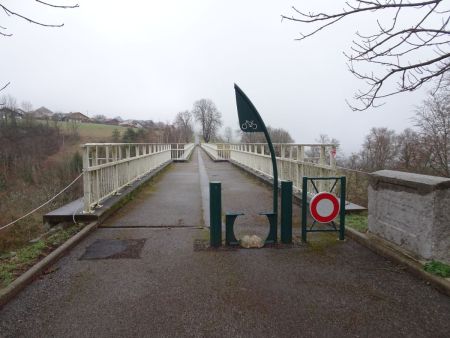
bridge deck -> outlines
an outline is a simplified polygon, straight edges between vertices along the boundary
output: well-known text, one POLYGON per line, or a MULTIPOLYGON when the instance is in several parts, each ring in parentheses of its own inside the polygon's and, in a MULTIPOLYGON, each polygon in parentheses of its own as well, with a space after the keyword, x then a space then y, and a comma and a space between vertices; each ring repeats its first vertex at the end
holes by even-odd
MULTIPOLYGON (((198 149, 190 163, 174 164, 136 198, 57 263, 50 273, 37 280, 0 311, 0 336, 8 337, 27 336, 101 337, 122 336, 329 336, 425 336, 432 337, 447 336, 450 328, 450 300, 400 268, 350 240, 339 242, 332 236, 315 236, 311 246, 291 249, 238 250, 222 251, 194 251, 193 240, 207 238, 207 232, 196 227, 202 224, 202 185, 205 181, 199 174, 201 162, 210 179, 223 181, 224 210, 231 209, 254 214, 271 206, 271 191, 228 163, 212 163, 205 154, 200 162, 198 149), (131 248, 106 259, 88 259, 104 257, 126 242, 131 248)), ((243 225, 263 221, 251 215, 242 221, 239 232, 245 232, 243 225)), ((253 226, 251 230, 263 233, 267 227, 253 226)))

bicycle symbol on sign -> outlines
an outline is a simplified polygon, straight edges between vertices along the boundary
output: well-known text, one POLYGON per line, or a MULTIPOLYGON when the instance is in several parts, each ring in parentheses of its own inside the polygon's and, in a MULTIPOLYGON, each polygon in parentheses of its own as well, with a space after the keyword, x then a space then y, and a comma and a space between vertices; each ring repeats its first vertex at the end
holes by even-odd
POLYGON ((252 120, 246 120, 241 126, 242 130, 247 130, 248 128, 256 130, 258 127, 258 125, 252 120))

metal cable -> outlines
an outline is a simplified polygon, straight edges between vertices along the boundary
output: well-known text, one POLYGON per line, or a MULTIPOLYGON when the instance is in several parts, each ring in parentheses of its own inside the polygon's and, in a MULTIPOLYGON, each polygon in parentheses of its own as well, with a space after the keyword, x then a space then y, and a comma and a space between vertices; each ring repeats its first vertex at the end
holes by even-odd
POLYGON ((78 177, 73 180, 70 184, 63 189, 61 191, 46 202, 19 218, 5 225, 0 227, 0 231, 4 230, 5 229, 23 219, 32 214, 43 207, 51 202, 56 198, 59 196, 75 183, 83 174, 82 172, 78 177))

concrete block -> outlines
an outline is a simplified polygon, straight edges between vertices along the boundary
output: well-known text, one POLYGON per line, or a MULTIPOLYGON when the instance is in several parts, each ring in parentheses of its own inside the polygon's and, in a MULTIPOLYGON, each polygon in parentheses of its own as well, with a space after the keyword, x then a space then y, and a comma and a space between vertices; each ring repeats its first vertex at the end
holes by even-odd
POLYGON ((417 258, 429 260, 434 259, 450 263, 450 179, 446 178, 387 170, 381 170, 371 174, 369 182, 368 197, 368 206, 369 212, 368 227, 370 232, 396 244, 414 254, 417 258))

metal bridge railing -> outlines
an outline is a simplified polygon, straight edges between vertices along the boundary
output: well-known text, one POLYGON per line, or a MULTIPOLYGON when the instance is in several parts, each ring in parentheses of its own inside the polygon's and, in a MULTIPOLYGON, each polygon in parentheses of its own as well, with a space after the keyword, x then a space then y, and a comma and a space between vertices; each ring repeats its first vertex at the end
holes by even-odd
MULTIPOLYGON (((274 144, 275 151, 277 159, 278 175, 280 180, 289 180, 293 182, 294 190, 301 191, 302 185, 302 179, 304 176, 313 177, 320 177, 335 176, 337 171, 335 158, 336 150, 336 145, 332 144, 274 144)), ((271 160, 269 150, 267 144, 258 143, 238 144, 203 144, 201 146, 214 160, 230 160, 269 177, 273 177, 271 160)), ((330 189, 333 182, 321 181, 318 188, 322 190, 330 189)), ((313 193, 313 186, 308 193, 313 193)))
POLYGON ((181 160, 185 161, 189 159, 195 147, 195 143, 189 143, 185 144, 181 143, 176 143, 178 144, 171 144, 171 158, 174 160, 181 160))
POLYGON ((187 160, 194 149, 195 144, 157 144, 141 143, 137 144, 127 143, 91 143, 82 146, 83 150, 84 211, 89 212, 107 198, 117 193, 119 190, 145 175, 154 169, 172 160, 187 160))
POLYGON ((230 157, 230 144, 201 143, 201 147, 215 160, 228 160, 230 157))

